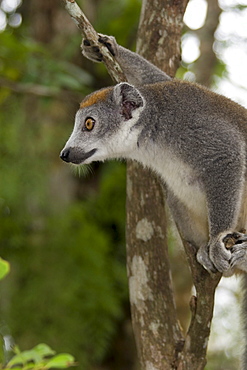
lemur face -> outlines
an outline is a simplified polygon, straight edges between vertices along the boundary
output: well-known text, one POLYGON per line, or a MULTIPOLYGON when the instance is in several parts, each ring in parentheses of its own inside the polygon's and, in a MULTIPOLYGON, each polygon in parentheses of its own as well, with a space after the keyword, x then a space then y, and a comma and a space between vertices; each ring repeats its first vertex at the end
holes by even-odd
POLYGON ((80 108, 76 115, 74 129, 60 156, 62 160, 76 164, 89 163, 96 161, 102 161, 112 158, 126 158, 130 152, 136 148, 138 139, 139 129, 134 127, 139 118, 140 113, 144 106, 144 101, 139 93, 135 96, 133 92, 139 91, 130 85, 124 83, 116 86, 100 90, 90 95, 81 103, 80 108), (126 93, 130 94, 127 97, 126 93))

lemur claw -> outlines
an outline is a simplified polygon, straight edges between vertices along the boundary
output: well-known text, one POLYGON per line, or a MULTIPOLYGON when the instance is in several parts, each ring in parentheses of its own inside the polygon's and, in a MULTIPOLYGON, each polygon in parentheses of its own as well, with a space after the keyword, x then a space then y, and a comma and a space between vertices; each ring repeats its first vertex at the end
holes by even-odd
POLYGON ((115 56, 115 52, 112 45, 110 41, 110 38, 107 36, 100 35, 98 41, 104 45, 105 46, 106 46, 110 53, 114 56, 115 56))
POLYGON ((91 44, 90 40, 86 39, 83 40, 83 45, 86 46, 91 46, 91 44))

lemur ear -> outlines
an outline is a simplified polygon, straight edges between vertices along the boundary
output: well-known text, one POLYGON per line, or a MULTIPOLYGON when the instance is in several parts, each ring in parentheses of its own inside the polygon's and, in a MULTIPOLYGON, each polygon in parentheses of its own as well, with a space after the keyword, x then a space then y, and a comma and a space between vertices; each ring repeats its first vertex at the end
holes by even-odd
POLYGON ((131 85, 127 83, 120 83, 114 87, 114 98, 117 104, 120 108, 120 114, 127 120, 131 119, 133 115, 133 112, 140 107, 144 107, 144 99, 138 89, 131 85))

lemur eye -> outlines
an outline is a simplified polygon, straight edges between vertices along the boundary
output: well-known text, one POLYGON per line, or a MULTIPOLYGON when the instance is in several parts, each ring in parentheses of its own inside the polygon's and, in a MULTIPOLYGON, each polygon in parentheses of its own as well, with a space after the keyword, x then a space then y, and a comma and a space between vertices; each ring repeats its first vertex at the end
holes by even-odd
POLYGON ((85 120, 85 121, 84 125, 87 131, 91 131, 94 127, 95 123, 95 120, 93 118, 89 117, 88 116, 85 120))

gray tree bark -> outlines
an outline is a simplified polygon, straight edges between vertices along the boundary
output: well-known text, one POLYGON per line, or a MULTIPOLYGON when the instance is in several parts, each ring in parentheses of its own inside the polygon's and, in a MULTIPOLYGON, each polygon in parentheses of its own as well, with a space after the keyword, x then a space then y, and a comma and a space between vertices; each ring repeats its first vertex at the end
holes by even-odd
POLYGON ((213 49, 214 39, 215 41, 214 35, 219 23, 219 19, 221 12, 221 8, 220 8, 217 0, 207 0, 208 6, 207 15, 205 23, 203 27, 196 32, 200 40, 200 52, 201 54, 199 58, 195 63, 195 73, 197 82, 206 86, 210 87, 212 83, 212 78, 214 70, 217 64, 217 58, 213 49))
MULTIPOLYGON (((130 298, 133 326, 142 370, 157 369, 163 370, 175 368, 180 369, 203 369, 206 363, 207 342, 209 337, 213 310, 215 289, 221 276, 213 278, 196 262, 196 248, 183 241, 195 284, 197 297, 192 297, 191 302, 192 317, 188 332, 184 339, 178 324, 174 304, 170 270, 167 251, 165 213, 163 194, 160 184, 155 176, 135 163, 129 163, 127 179, 127 246, 130 298)), ((173 77, 180 63, 180 42, 183 23, 183 15, 188 1, 154 1, 143 1, 136 51, 173 77)))
MULTIPOLYGON (((129 279, 130 299, 133 328, 137 344, 138 354, 142 369, 158 369, 162 370, 175 368, 179 353, 183 347, 183 337, 178 323, 173 294, 166 236, 166 216, 163 191, 159 181, 154 174, 135 163, 128 163, 127 178, 127 220, 126 227, 127 249, 127 262, 129 279)), ((137 52, 156 65, 173 77, 180 63, 180 46, 181 32, 183 25, 183 16, 187 1, 155 1, 143 1, 138 34, 137 47, 137 52)))

